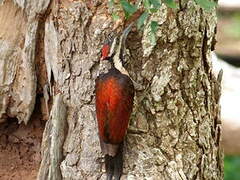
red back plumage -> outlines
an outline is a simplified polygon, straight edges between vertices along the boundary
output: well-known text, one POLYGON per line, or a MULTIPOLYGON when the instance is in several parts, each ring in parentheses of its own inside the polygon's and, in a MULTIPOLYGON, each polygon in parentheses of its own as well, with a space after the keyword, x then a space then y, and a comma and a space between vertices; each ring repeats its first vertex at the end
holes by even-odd
POLYGON ((100 137, 104 142, 108 143, 117 144, 122 142, 126 133, 128 125, 130 114, 131 114, 133 105, 134 89, 132 82, 128 76, 121 74, 118 70, 113 69, 113 70, 97 79, 96 84, 96 105, 99 133, 100 137))

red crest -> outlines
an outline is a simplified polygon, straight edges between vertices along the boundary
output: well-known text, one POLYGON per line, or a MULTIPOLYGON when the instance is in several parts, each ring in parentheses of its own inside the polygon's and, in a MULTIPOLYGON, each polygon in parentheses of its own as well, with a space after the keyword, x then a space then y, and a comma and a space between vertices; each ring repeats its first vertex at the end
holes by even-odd
POLYGON ((108 56, 110 52, 110 48, 109 44, 104 44, 101 51, 102 55, 101 53, 101 60, 105 60, 108 56))

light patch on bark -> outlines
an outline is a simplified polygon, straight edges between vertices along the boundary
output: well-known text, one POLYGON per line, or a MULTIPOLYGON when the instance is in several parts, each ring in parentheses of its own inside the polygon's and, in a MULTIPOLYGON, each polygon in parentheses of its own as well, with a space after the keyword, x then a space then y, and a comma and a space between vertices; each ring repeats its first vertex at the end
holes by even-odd
MULTIPOLYGON (((143 57, 149 57, 153 50, 155 46, 156 45, 153 45, 150 39, 151 34, 151 26, 150 26, 152 21, 156 21, 160 27, 164 24, 163 23, 167 20, 167 14, 168 10, 165 4, 162 4, 157 13, 150 17, 146 23, 144 27, 143 33, 142 44, 143 53, 143 57)), ((166 39, 167 35, 167 34, 163 32, 161 28, 158 28, 158 30, 156 33, 156 41, 161 37, 162 39, 166 39)))
POLYGON ((61 180, 62 178, 61 172, 60 169, 60 163, 62 162, 63 154, 63 143, 64 143, 67 124, 66 117, 67 110, 65 104, 63 103, 62 96, 58 93, 54 98, 51 112, 50 117, 46 125, 43 137, 42 144, 42 159, 38 175, 38 180, 61 180))
POLYGON ((1 77, 0 82, 0 87, 4 87, 0 91, 0 121, 4 121, 8 117, 17 117, 19 122, 23 122, 27 123, 29 120, 33 111, 35 104, 37 80, 35 66, 35 57, 37 34, 39 23, 38 17, 40 13, 44 13, 49 5, 50 0, 34 1, 17 0, 17 1, 5 0, 0 7, 0 17, 2 17, 0 21, 1 30, 0 31, 0 41, 1 45, 0 54, 1 59, 0 66, 2 70, 0 73, 1 77))
POLYGON ((36 36, 38 25, 38 21, 34 20, 33 21, 33 22, 27 24, 27 29, 25 37, 25 42, 24 47, 22 53, 22 62, 19 68, 22 70, 22 75, 19 79, 20 83, 21 82, 19 90, 19 95, 20 103, 15 111, 20 112, 25 112, 23 113, 19 113, 18 112, 17 117, 19 120, 19 124, 22 120, 26 124, 29 120, 34 109, 35 104, 36 92, 36 86, 37 86, 35 70, 35 54, 36 40, 36 36))
POLYGON ((43 14, 46 10, 50 2, 50 0, 31 0, 33 1, 25 0, 13 0, 17 5, 23 9, 28 16, 36 16, 38 14, 43 14))
MULTIPOLYGON (((58 75, 58 66, 57 61, 58 59, 57 54, 58 46, 57 41, 58 43, 58 38, 57 33, 52 20, 50 19, 52 18, 48 18, 45 24, 45 33, 44 42, 45 48, 44 46, 45 58, 45 62, 47 70, 48 80, 49 85, 50 87, 52 86, 51 84, 52 72, 54 77, 53 77, 55 81, 57 81, 58 75)), ((51 93, 51 90, 50 91, 51 93)))
MULTIPOLYGON (((0 21, 0 26, 2 27, 0 31, 0 91, 0 121, 5 121, 8 116, 15 117, 23 112, 19 111, 19 113, 16 109, 20 102, 19 94, 18 92, 19 88, 18 87, 20 83, 16 80, 18 76, 21 76, 20 72, 19 67, 21 63, 21 55, 24 42, 24 34, 26 22, 25 16, 23 12, 16 6, 12 2, 8 0, 3 3, 0 7, 0 17, 2 17, 0 21)), ((27 112, 24 109, 23 113, 27 112)), ((19 119, 20 121, 24 119, 19 119)))
POLYGON ((67 155, 61 164, 61 169, 64 179, 75 179, 73 180, 81 179, 89 177, 89 178, 100 175, 95 172, 101 171, 101 166, 97 163, 89 163, 93 161, 95 162, 102 161, 100 151, 101 153, 100 146, 98 136, 96 129, 97 129, 97 125, 95 119, 95 110, 94 106, 85 106, 80 109, 75 109, 74 112, 70 112, 68 121, 69 127, 68 134, 64 146, 64 151, 67 155), (77 159, 73 159, 74 156, 77 156, 77 159))
POLYGON ((104 74, 108 73, 111 68, 112 67, 111 62, 110 62, 107 60, 100 60, 99 71, 98 75, 103 74, 104 74))

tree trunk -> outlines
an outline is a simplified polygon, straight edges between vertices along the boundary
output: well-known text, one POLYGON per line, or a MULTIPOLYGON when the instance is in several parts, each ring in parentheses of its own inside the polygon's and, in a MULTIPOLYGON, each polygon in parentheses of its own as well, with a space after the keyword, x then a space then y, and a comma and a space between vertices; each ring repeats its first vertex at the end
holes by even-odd
MULTIPOLYGON (((37 1, 5 0, 0 7, 0 16, 8 16, 7 21, 0 21, 0 27, 6 27, 0 30, 0 88, 0 118, 7 121, 7 117, 17 117, 19 122, 23 121, 27 123, 34 107, 36 94, 44 94, 41 98, 43 113, 48 120, 45 129, 42 144, 42 162, 37 179, 105 179, 103 162, 98 137, 95 110, 95 97, 94 92, 95 80, 98 75, 100 52, 102 44, 115 25, 107 11, 107 2, 98 0, 88 1, 55 1, 43 0, 37 1), (14 34, 13 29, 19 30, 14 34)), ((223 169, 222 152, 219 144, 221 137, 221 129, 219 101, 220 93, 220 84, 212 72, 212 67, 209 59, 211 50, 214 48, 216 28, 216 10, 204 11, 193 1, 180 1, 178 10, 169 9, 163 4, 156 15, 150 16, 141 33, 135 29, 131 32, 127 44, 129 55, 127 67, 131 77, 141 86, 136 90, 134 102, 134 109, 125 142, 123 179, 223 179, 223 169), (151 20, 157 21, 159 25, 156 35, 157 45, 151 45, 149 37, 151 20)))

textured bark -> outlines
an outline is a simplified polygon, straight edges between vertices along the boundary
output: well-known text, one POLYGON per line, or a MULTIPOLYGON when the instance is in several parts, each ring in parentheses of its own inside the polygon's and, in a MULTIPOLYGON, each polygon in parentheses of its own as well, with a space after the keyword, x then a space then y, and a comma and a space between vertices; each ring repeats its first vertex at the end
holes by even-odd
POLYGON ((43 136, 44 137, 42 143, 42 160, 41 165, 39 170, 38 179, 41 180, 51 179, 56 180, 62 179, 61 173, 60 170, 60 164, 62 160, 63 157, 62 148, 64 140, 66 127, 66 108, 62 100, 61 94, 57 94, 54 98, 53 104, 51 112, 50 117, 46 125, 45 130, 43 136))
MULTIPOLYGON (((215 41, 216 21, 216 11, 207 12, 202 10, 192 1, 182 1, 179 10, 174 11, 162 5, 157 15, 150 17, 142 33, 135 30, 131 33, 128 42, 129 54, 127 67, 131 77, 142 87, 137 89, 134 105, 134 109, 125 143, 124 179, 223 179, 222 153, 219 143, 221 135, 221 128, 219 104, 220 90, 220 84, 212 73, 211 63, 209 57, 215 41), (160 26, 157 32, 157 46, 151 45, 149 38, 151 20, 157 21, 160 26)), ((44 24, 45 29, 43 33, 44 57, 48 79, 45 83, 49 86, 50 92, 44 91, 45 96, 55 99, 61 94, 63 101, 59 104, 65 104, 67 108, 66 113, 66 119, 68 126, 66 137, 61 137, 64 141, 60 171, 50 175, 47 171, 57 165, 54 161, 55 155, 51 155, 51 149, 59 147, 60 143, 49 143, 57 137, 50 135, 54 132, 53 119, 50 118, 44 134, 42 154, 42 165, 39 172, 39 178, 52 179, 84 179, 105 179, 102 157, 97 133, 94 90, 95 80, 98 75, 100 50, 102 44, 115 25, 111 18, 106 10, 106 2, 96 0, 84 2, 80 1, 65 1, 53 1, 44 24)), ((28 11, 24 8, 20 12, 26 14, 28 27, 33 31, 25 31, 29 38, 28 42, 34 44, 34 38, 37 34, 35 30, 44 28, 35 28, 41 23, 35 18, 28 20, 31 7, 26 5, 25 1, 17 2, 20 7, 27 6, 28 11)), ((32 76, 23 80, 29 81, 29 97, 33 102, 36 94, 34 90, 36 82, 34 78, 34 68, 29 68, 30 74, 22 71, 22 74, 32 76)), ((16 116, 27 121, 31 109, 29 99, 25 99, 29 106, 25 108, 27 115, 21 118, 17 114, 10 114, 6 110, 13 107, 10 103, 0 108, 0 112, 4 112, 8 116, 16 116)), ((26 52, 29 43, 25 42, 24 47, 20 52, 25 52, 26 64, 34 63, 34 57, 33 50, 26 52)), ((50 114, 55 114, 58 100, 54 101, 50 114)), ((42 0, 38 3, 35 7, 47 7, 47 2, 42 0)), ((3 91, 6 96, 1 102, 9 97, 9 89, 3 91)), ((62 112, 59 111, 56 121, 62 112)), ((41 14, 46 9, 42 8, 41 14)))
POLYGON ((35 55, 36 49, 37 33, 39 22, 38 14, 44 13, 46 10, 50 1, 49 0, 31 1, 20 0, 16 1, 6 0, 1 2, 0 11, 0 17, 4 17, 0 21, 0 27, 4 27, 0 31, 0 103, 0 122, 5 121, 7 117, 17 117, 20 124, 23 121, 27 123, 32 113, 35 104, 37 81, 35 67, 35 55))

